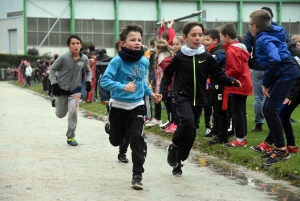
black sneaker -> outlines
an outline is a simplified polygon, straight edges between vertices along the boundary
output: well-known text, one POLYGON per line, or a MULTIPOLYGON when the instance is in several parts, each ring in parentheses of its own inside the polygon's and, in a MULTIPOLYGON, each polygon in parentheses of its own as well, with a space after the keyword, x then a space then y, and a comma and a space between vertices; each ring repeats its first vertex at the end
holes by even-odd
POLYGON ((169 127, 171 123, 168 121, 166 123, 161 125, 160 128, 161 131, 165 131, 167 127, 169 127))
POLYGON ((215 136, 216 136, 216 133, 215 135, 212 131, 208 133, 203 136, 205 138, 211 138, 215 136))
POLYGON ((168 146, 167 150, 168 152, 167 161, 170 166, 175 167, 178 165, 177 158, 177 152, 178 148, 177 148, 172 144, 168 146))
POLYGON ((132 189, 133 188, 136 190, 142 190, 143 188, 143 184, 141 183, 142 179, 142 176, 140 175, 133 175, 132 182, 131 181, 132 185, 132 189))
POLYGON ((290 155, 288 151, 287 150, 283 151, 278 150, 274 149, 270 154, 269 152, 269 156, 268 158, 264 163, 263 165, 269 165, 279 162, 283 160, 286 160, 290 158, 290 155))
POLYGON ((178 163, 177 167, 174 167, 172 171, 173 175, 178 176, 182 176, 182 169, 180 169, 184 166, 182 165, 184 164, 178 163))
POLYGON ((221 144, 228 143, 228 140, 224 140, 218 137, 214 137, 213 139, 207 142, 209 145, 221 144))
POLYGON ((118 154, 118 160, 123 163, 127 163, 130 161, 126 158, 126 154, 118 154))

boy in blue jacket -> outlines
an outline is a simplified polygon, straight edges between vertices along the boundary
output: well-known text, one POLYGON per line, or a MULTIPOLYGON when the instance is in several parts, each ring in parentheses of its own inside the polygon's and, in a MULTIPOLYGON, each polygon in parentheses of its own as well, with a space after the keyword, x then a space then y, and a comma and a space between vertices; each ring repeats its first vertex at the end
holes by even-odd
POLYGON ((103 88, 109 91, 111 97, 109 101, 110 111, 109 118, 110 126, 108 130, 110 143, 114 146, 121 146, 124 142, 125 135, 129 135, 129 140, 132 153, 133 170, 132 187, 135 189, 143 189, 142 178, 142 174, 144 171, 143 165, 145 161, 147 150, 146 140, 143 136, 144 117, 145 113, 144 98, 145 95, 150 96, 157 104, 161 99, 161 95, 153 93, 144 80, 149 63, 148 59, 144 55, 144 50, 142 46, 142 39, 143 31, 138 25, 127 25, 125 29, 119 34, 121 49, 118 53, 110 62, 102 78, 100 83, 103 88))
POLYGON ((249 29, 254 37, 256 35, 256 40, 255 49, 257 57, 257 61, 261 67, 265 69, 265 73, 263 79, 262 88, 263 94, 267 97, 263 107, 264 115, 270 131, 273 135, 273 137, 275 148, 270 154, 269 158, 264 163, 264 165, 270 165, 289 158, 290 156, 285 146, 283 133, 283 129, 279 114, 282 105, 289 92, 293 87, 297 79, 300 75, 296 62, 288 50, 288 47, 286 43, 286 35, 283 28, 275 25, 271 25, 271 16, 269 12, 263 9, 253 11, 250 15, 249 29))

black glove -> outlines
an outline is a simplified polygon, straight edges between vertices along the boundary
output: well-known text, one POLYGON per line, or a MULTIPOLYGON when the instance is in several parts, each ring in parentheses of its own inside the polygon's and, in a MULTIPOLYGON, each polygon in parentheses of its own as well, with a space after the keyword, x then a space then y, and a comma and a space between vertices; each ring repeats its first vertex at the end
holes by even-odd
POLYGON ((57 83, 52 85, 53 93, 54 96, 59 97, 61 94, 61 89, 57 83))
POLYGON ((89 92, 91 91, 91 83, 92 82, 88 81, 86 83, 86 91, 89 92))

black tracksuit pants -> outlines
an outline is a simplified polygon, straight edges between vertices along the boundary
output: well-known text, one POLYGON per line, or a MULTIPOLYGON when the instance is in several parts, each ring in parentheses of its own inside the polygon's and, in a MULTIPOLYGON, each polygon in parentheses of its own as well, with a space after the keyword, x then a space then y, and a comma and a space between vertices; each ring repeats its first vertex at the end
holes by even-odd
POLYGON ((180 120, 180 121, 175 132, 173 136, 172 142, 178 147, 177 159, 183 161, 187 159, 194 142, 196 135, 196 130, 198 123, 200 119, 202 108, 201 106, 194 106, 187 101, 181 101, 176 103, 176 107, 177 115, 180 120))
POLYGON ((228 117, 227 110, 222 110, 223 98, 224 86, 222 85, 215 85, 214 87, 216 88, 212 89, 213 93, 213 115, 214 119, 213 128, 212 132, 217 135, 217 137, 223 140, 228 140, 228 117))
POLYGON ((142 174, 144 171, 143 165, 145 161, 147 151, 147 147, 146 140, 143 136, 144 119, 145 109, 144 104, 131 110, 127 110, 118 108, 110 107, 109 119, 110 125, 109 133, 109 137, 110 143, 114 146, 120 146, 124 144, 126 135, 128 136, 129 140, 130 147, 132 151, 133 174, 142 174))

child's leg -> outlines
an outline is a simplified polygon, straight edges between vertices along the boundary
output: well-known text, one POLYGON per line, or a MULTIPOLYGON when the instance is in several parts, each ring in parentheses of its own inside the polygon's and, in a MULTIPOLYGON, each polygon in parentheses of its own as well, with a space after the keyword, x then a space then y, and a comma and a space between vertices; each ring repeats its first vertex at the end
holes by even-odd
POLYGON ((170 106, 171 99, 172 98, 168 97, 168 100, 165 104, 164 102, 166 110, 168 118, 168 120, 171 124, 173 122, 172 115, 171 104, 170 106))
MULTIPOLYGON (((200 107, 192 107, 191 110, 190 116, 193 116, 193 128, 190 128, 189 135, 184 134, 187 136, 187 137, 183 144, 179 146, 178 151, 177 159, 183 161, 187 159, 189 155, 191 149, 194 143, 194 142, 196 135, 196 130, 201 114, 202 108, 200 107)), ((175 145, 177 145, 176 143, 175 145)))
POLYGON ((123 144, 125 139, 124 138, 126 134, 126 126, 125 126, 127 122, 127 112, 126 110, 112 107, 110 107, 109 116, 110 127, 109 132, 109 137, 110 143, 114 146, 119 146, 123 144))
POLYGON ((290 117, 292 113, 298 106, 300 102, 300 93, 291 103, 291 104, 286 106, 282 111, 280 114, 281 121, 282 123, 286 138, 287 145, 292 146, 296 146, 295 141, 295 139, 292 126, 291 124, 290 117))
POLYGON ((268 124, 270 131, 273 134, 274 144, 277 148, 281 148, 285 147, 283 132, 283 128, 281 120, 279 116, 279 111, 281 106, 283 102, 294 85, 297 79, 293 79, 288 81, 276 82, 270 92, 271 96, 270 97, 266 99, 264 106, 264 114, 268 124))
POLYGON ((246 100, 247 96, 239 95, 235 95, 231 97, 232 102, 231 106, 232 106, 231 110, 232 112, 233 126, 236 133, 236 137, 239 138, 245 138, 247 134, 247 129, 246 112, 246 100))
POLYGON ((69 138, 74 138, 75 136, 75 132, 77 125, 77 116, 79 107, 80 93, 76 93, 69 96, 68 97, 68 130, 66 136, 69 138))
POLYGON ((129 138, 130 147, 132 151, 133 173, 135 175, 141 175, 144 171, 143 164, 144 164, 147 152, 147 147, 146 140, 143 136, 144 119, 143 118, 145 111, 145 109, 143 105, 137 107, 130 111, 128 111, 128 117, 126 123, 126 128, 127 134, 129 138))

